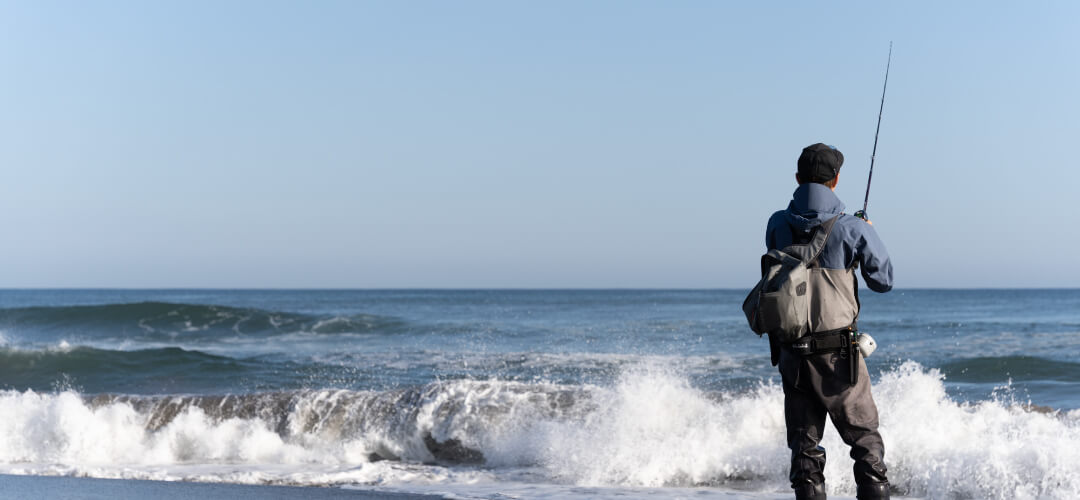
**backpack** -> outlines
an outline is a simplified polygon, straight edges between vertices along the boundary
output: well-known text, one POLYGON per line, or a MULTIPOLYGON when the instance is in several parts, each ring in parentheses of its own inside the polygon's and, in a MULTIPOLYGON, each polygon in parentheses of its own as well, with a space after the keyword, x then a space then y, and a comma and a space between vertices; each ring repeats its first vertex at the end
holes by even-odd
POLYGON ((810 273, 808 268, 816 263, 839 216, 837 215, 814 228, 811 242, 804 244, 793 244, 781 250, 772 249, 761 257, 761 279, 745 299, 742 307, 751 329, 759 335, 769 334, 777 341, 784 343, 792 342, 810 333, 810 299, 809 287, 810 273))

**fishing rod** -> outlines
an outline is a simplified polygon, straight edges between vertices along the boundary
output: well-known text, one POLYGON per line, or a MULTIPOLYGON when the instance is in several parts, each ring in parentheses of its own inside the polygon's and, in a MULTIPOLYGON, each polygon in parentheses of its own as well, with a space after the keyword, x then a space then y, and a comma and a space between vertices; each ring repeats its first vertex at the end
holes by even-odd
POLYGON ((888 76, 891 61, 892 43, 890 40, 890 46, 884 85, 876 130, 866 191, 863 209, 855 213, 854 216, 868 221, 867 211, 868 201, 872 178, 873 168, 876 155, 876 150, 880 128, 888 76))

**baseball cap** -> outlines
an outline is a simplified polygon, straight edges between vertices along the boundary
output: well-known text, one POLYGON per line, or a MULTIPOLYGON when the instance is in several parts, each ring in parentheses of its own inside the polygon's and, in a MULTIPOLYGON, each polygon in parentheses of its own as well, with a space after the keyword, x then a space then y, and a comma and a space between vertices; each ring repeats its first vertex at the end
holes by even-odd
POLYGON ((799 175, 803 182, 824 183, 836 177, 844 161, 843 154, 833 146, 821 143, 817 143, 803 149, 797 163, 799 175))

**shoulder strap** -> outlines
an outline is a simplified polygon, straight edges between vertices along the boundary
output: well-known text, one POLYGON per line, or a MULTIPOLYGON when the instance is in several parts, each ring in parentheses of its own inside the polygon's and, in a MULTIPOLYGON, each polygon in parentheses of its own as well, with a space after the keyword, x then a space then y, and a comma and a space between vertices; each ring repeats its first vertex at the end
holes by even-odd
POLYGON ((815 234, 809 245, 809 249, 810 259, 806 261, 807 267, 816 263, 821 253, 822 252, 834 226, 840 215, 838 214, 820 225, 816 230, 815 234))

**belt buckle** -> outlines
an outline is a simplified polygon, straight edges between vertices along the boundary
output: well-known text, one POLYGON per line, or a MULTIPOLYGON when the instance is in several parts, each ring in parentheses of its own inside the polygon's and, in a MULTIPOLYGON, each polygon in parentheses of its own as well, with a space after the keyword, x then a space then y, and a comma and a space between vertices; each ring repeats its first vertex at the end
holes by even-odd
POLYGON ((814 353, 813 339, 808 335, 803 338, 796 341, 790 344, 791 350, 797 354, 805 356, 814 353))

